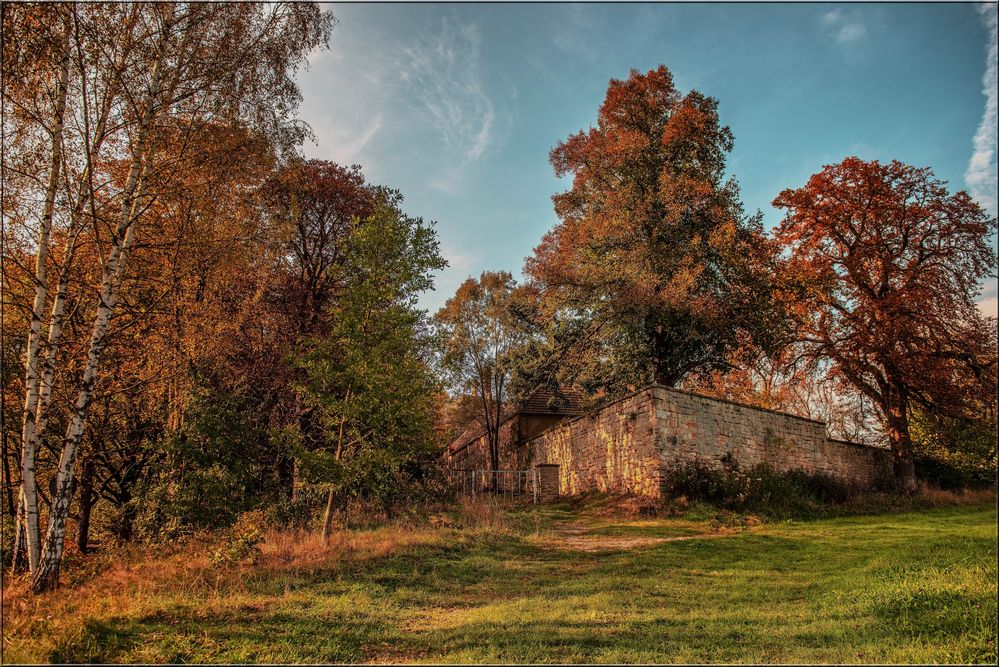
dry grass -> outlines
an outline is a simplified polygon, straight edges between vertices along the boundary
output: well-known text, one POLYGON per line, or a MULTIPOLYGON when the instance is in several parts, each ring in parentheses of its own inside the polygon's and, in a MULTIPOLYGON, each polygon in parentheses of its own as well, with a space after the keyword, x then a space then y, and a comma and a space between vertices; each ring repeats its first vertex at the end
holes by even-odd
MULTIPOLYGON (((941 508, 885 518, 860 517, 757 526, 723 540, 698 539, 711 529, 709 521, 695 518, 650 518, 642 502, 610 497, 578 498, 540 507, 507 505, 488 498, 462 501, 445 512, 402 519, 378 527, 336 532, 327 545, 316 532, 268 529, 256 555, 240 563, 215 567, 211 556, 222 536, 201 534, 171 545, 111 550, 70 564, 60 592, 34 597, 23 578, 8 580, 4 593, 6 659, 43 662, 64 660, 227 661, 319 661, 432 657, 471 661, 508 658, 535 661, 552 634, 569 632, 546 617, 548 607, 528 605, 516 612, 543 630, 519 640, 505 632, 508 605, 559 592, 570 616, 584 591, 602 600, 594 612, 618 619, 620 637, 631 637, 635 603, 648 611, 650 623, 662 613, 656 571, 689 572, 690 590, 678 579, 668 590, 688 613, 700 613, 697 600, 705 593, 699 572, 727 571, 746 580, 730 590, 711 585, 716 602, 747 606, 742 625, 757 623, 764 638, 765 620, 752 621, 760 572, 786 568, 799 560, 801 552, 814 554, 803 562, 830 565, 794 573, 803 586, 821 587, 808 614, 820 614, 826 599, 836 600, 844 617, 865 612, 850 595, 858 580, 898 587, 891 578, 921 568, 947 589, 929 593, 891 588, 886 608, 902 605, 914 623, 928 624, 939 612, 917 606, 950 596, 959 602, 953 614, 980 614, 990 593, 972 581, 988 558, 980 551, 990 530, 960 506, 988 507, 996 502, 992 492, 956 493, 925 489, 916 497, 891 502, 913 508, 941 508), (500 632, 509 647, 499 654, 468 649, 452 654, 433 637, 449 641, 474 630, 491 646, 490 632, 500 632), (397 629, 442 614, 460 624, 396 636, 397 629), (598 556, 566 542, 566 526, 575 527, 575 539, 610 546, 598 556), (243 633, 258 624, 302 638, 287 646, 263 628, 250 640, 243 633), (861 547, 886 563, 874 570, 851 560, 861 547), (491 613, 466 628, 458 622, 480 608, 491 613), (336 646, 308 648, 327 632, 336 646), (386 641, 407 643, 404 655, 381 645, 386 641), (979 568, 955 579, 958 563, 979 568), (618 601, 614 590, 636 590, 618 601), (625 577, 632 569, 652 577, 625 577), (500 591, 509 601, 490 603, 500 591)), ((958 657, 994 654, 994 644, 981 644, 994 631, 981 618, 977 636, 952 635, 957 629, 934 629, 958 657)), ((941 658, 942 653, 918 653, 903 636, 878 639, 876 623, 868 646, 890 641, 882 658, 941 658)), ((604 657, 660 661, 668 655, 653 652, 645 637, 604 657)), ((720 634, 719 642, 685 655, 688 659, 758 659, 767 655, 717 653, 729 645, 720 634)), ((791 640, 779 658, 850 659, 851 653, 794 653, 791 640)), ((592 659, 585 636, 567 659, 592 659)), ((841 632, 831 616, 828 633, 841 632)), ((796 596, 790 610, 806 603, 796 596)))
POLYGON ((217 601, 247 594, 255 581, 293 576, 313 576, 338 569, 345 564, 361 565, 421 547, 444 545, 514 533, 514 524, 505 508, 493 498, 460 501, 450 517, 416 523, 404 519, 374 528, 334 532, 327 544, 316 531, 267 529, 256 556, 243 562, 222 566, 213 564, 211 556, 221 536, 203 533, 172 543, 143 548, 135 545, 108 549, 83 561, 71 560, 63 577, 63 587, 57 592, 37 596, 30 594, 28 576, 7 577, 4 587, 4 636, 7 646, 16 646, 26 637, 45 635, 71 640, 81 634, 84 616, 144 616, 166 600, 179 601, 201 600, 211 608, 217 601))

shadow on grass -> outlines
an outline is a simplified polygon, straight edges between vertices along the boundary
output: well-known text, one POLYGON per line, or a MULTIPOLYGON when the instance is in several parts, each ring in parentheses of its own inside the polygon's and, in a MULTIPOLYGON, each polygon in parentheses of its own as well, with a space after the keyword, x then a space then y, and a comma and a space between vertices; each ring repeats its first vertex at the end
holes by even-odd
MULTIPOLYGON (((152 614, 87 621, 82 635, 51 653, 51 661, 244 662, 479 661, 558 661, 647 662, 773 661, 852 662, 891 661, 986 661, 995 657, 995 513, 981 509, 859 519, 853 518, 770 526, 721 540, 691 540, 594 553, 579 552, 510 535, 456 537, 451 543, 417 546, 375 561, 346 561, 322 571, 249 576, 240 595, 164 606, 152 614)), ((546 509, 550 521, 574 518, 573 507, 546 509)))

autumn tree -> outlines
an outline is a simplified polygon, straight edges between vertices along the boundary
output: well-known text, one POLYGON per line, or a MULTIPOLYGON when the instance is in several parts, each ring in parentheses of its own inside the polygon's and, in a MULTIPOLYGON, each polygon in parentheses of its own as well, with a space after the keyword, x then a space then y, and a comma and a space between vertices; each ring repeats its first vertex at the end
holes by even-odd
MULTIPOLYGON (((309 337, 323 335, 332 325, 333 303, 344 287, 354 230, 375 211, 377 188, 368 185, 358 165, 347 167, 328 161, 296 159, 268 179, 260 194, 271 232, 280 244, 274 283, 267 288, 268 305, 281 318, 285 344, 278 356, 290 355, 309 337)), ((288 366, 285 381, 278 382, 286 396, 286 423, 291 423, 305 443, 320 444, 319 424, 297 388, 302 384, 301 370, 288 366)), ((297 472, 288 468, 285 472, 291 497, 296 498, 297 472)), ((295 458, 290 458, 287 463, 294 465, 295 458)))
POLYGON ((786 274, 798 284, 797 318, 801 338, 813 356, 828 358, 832 374, 865 394, 878 406, 892 450, 895 476, 902 488, 911 489, 916 485, 909 419, 915 406, 957 416, 995 401, 996 353, 991 333, 996 323, 984 321, 975 304, 982 279, 995 275, 996 253, 988 244, 998 225, 966 192, 950 193, 928 168, 917 168, 895 161, 885 165, 851 157, 812 176, 802 188, 783 190, 773 204, 788 211, 775 235, 787 257, 786 274))
POLYGON ((127 4, 113 5, 53 5, 4 7, 4 79, 23 83, 5 90, 4 102, 12 128, 5 174, 15 187, 13 218, 32 243, 35 258, 32 282, 34 295, 26 341, 19 522, 23 526, 34 591, 47 590, 57 583, 75 467, 108 340, 112 316, 120 304, 141 220, 186 166, 193 140, 209 127, 251 127, 281 151, 288 151, 303 137, 303 129, 289 118, 300 97, 292 75, 311 49, 326 42, 333 19, 311 4, 127 4), (67 419, 44 541, 40 529, 35 465, 57 377, 70 383, 75 397, 67 419), (67 287, 76 271, 97 272, 95 298, 75 312, 87 314, 89 334, 78 373, 55 373, 66 315, 67 287), (10 43, 32 45, 24 57, 6 58, 10 43), (94 251, 79 252, 84 240, 94 251))
POLYGON ((482 272, 478 279, 468 278, 435 316, 441 347, 440 364, 453 395, 467 394, 474 395, 476 419, 487 435, 491 469, 499 469, 499 431, 505 408, 509 401, 509 386, 514 368, 515 353, 524 342, 524 333, 516 324, 510 307, 516 284, 509 272, 482 272))
POLYGON ((375 212, 377 188, 368 185, 358 165, 347 167, 324 160, 294 160, 269 179, 262 190, 262 197, 274 232, 283 244, 281 264, 288 281, 275 287, 274 303, 286 307, 289 327, 295 336, 302 337, 321 332, 323 326, 322 317, 328 313, 327 308, 345 276, 343 269, 348 260, 350 244, 355 227, 375 212))
POLYGON ((769 301, 771 247, 762 232, 760 216, 744 216, 735 179, 725 179, 725 157, 734 144, 731 131, 720 123, 717 100, 694 91, 684 94, 676 88, 670 70, 663 66, 643 74, 633 70, 627 80, 611 80, 595 126, 572 136, 552 149, 550 160, 558 176, 572 175, 572 189, 552 197, 560 222, 545 236, 524 268, 544 294, 548 320, 587 351, 573 378, 589 388, 622 389, 651 381, 672 387, 690 374, 725 366, 727 355, 744 337, 764 346, 780 333, 780 319, 769 301))

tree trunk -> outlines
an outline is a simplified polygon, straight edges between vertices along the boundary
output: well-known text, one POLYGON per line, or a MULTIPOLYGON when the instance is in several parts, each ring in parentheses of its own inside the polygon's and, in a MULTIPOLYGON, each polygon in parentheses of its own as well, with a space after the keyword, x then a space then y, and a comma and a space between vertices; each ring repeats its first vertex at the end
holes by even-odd
POLYGON ((105 264, 89 348, 79 391, 66 433, 56 479, 56 493, 53 498, 44 545, 37 570, 33 571, 31 587, 35 593, 51 590, 58 585, 59 571, 65 540, 65 530, 71 496, 73 470, 92 398, 93 387, 103 351, 113 309, 116 302, 129 250, 133 240, 145 176, 149 169, 149 129, 158 111, 156 102, 159 96, 162 67, 171 31, 171 23, 169 19, 160 39, 158 58, 152 69, 143 112, 140 122, 128 177, 123 191, 121 215, 113 236, 115 243, 105 264))
POLYGON ((888 391, 888 397, 885 409, 888 435, 891 446, 893 469, 895 480, 901 489, 907 492, 913 492, 916 488, 916 478, 911 439, 909 429, 907 410, 907 396, 904 390, 897 387, 891 387, 888 391))
MULTIPOLYGON (((17 504, 14 498, 15 491, 14 490, 15 486, 11 473, 8 447, 6 419, 0 427, 0 438, 2 438, 2 452, 0 455, 3 459, 3 476, 4 500, 6 503, 9 516, 13 517, 17 517, 17 504)), ((2 409, 0 411, 0 419, 3 419, 2 409)))
POLYGON ((18 500, 14 515, 15 519, 15 537, 14 541, 11 565, 12 572, 16 574, 21 574, 29 570, 26 524, 24 518, 23 493, 19 493, 18 500))
POLYGON ((25 399, 22 417, 22 447, 21 464, 22 512, 18 517, 19 522, 23 520, 26 540, 29 568, 33 574, 38 566, 41 550, 37 488, 35 476, 36 452, 38 440, 36 433, 36 415, 40 392, 40 344, 42 320, 47 294, 47 267, 49 244, 57 190, 60 180, 64 119, 67 94, 70 59, 70 30, 66 28, 64 38, 59 85, 53 127, 48 179, 42 213, 36 254, 35 293, 25 359, 25 399))
POLYGON ((94 468, 93 461, 88 459, 84 467, 80 482, 81 493, 79 499, 80 519, 78 525, 77 543, 81 554, 89 554, 89 531, 91 512, 94 502, 93 486, 94 468))
POLYGON ((328 544, 332 531, 334 507, 334 489, 331 487, 328 493, 328 497, 324 517, 322 536, 324 543, 328 544))

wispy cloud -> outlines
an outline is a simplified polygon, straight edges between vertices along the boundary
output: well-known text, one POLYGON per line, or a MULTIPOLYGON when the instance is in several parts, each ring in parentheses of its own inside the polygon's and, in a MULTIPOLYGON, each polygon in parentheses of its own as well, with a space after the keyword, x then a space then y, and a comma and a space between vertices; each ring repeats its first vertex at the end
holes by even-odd
POLYGON ((841 9, 836 9, 823 15, 821 22, 823 26, 834 38, 838 42, 842 44, 847 44, 859 41, 866 36, 867 30, 865 25, 858 21, 846 17, 841 9))
POLYGON ((463 24, 446 18, 441 20, 441 29, 423 39, 414 46, 405 48, 398 64, 401 77, 417 102, 416 112, 433 126, 454 158, 463 166, 480 158, 492 144, 496 117, 492 101, 484 89, 479 69, 481 39, 475 23, 463 24))
POLYGON ((996 165, 997 129, 997 73, 997 25, 997 6, 992 4, 978 6, 989 33, 988 52, 986 62, 986 69, 982 79, 983 91, 986 101, 981 120, 973 140, 973 151, 965 173, 965 182, 971 193, 990 214, 997 215, 997 169, 996 165))
POLYGON ((580 56, 588 60, 595 59, 597 52, 594 47, 599 41, 595 39, 598 26, 592 14, 592 5, 567 4, 562 6, 551 26, 551 41, 558 49, 575 56, 580 56))
POLYGON ((358 130, 353 127, 326 122, 320 127, 313 128, 325 151, 328 159, 344 164, 349 164, 357 162, 362 150, 375 135, 382 126, 382 114, 378 113, 364 126, 358 130))
POLYGON ((999 286, 996 279, 993 278, 986 281, 983 286, 982 294, 977 303, 979 310, 983 316, 996 318, 999 313, 999 298, 997 298, 997 290, 999 286))

